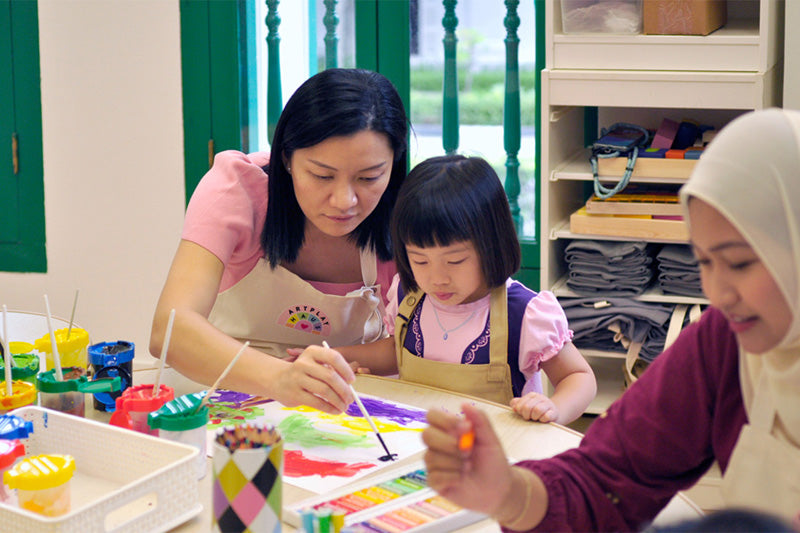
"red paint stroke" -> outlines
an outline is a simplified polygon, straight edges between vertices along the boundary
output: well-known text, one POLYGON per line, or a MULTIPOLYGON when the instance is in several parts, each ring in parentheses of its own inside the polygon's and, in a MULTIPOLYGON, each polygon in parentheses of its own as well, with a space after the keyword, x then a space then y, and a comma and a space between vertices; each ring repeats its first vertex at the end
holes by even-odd
POLYGON ((323 459, 313 459, 305 456, 301 450, 284 450, 284 476, 293 477, 301 477, 314 475, 318 475, 322 477, 332 476, 341 477, 353 477, 361 470, 377 467, 375 464, 363 462, 357 463, 349 463, 330 461, 323 459))

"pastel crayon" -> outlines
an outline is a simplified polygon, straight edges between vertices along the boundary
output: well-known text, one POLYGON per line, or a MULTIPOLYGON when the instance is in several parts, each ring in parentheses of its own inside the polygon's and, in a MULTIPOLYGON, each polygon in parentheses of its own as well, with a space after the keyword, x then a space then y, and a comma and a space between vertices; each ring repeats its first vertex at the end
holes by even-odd
POLYGON ((386 500, 373 494, 369 494, 368 489, 363 489, 353 493, 354 496, 365 499, 376 504, 380 504, 385 503, 386 500))
POLYGON ((343 510, 347 514, 358 512, 364 508, 360 506, 354 505, 350 502, 341 498, 327 503, 327 505, 334 507, 334 508, 343 510))
POLYGON ((432 504, 443 508, 451 512, 456 512, 462 509, 459 506, 440 496, 435 496, 426 500, 432 504))
POLYGON ((366 498, 364 498, 353 493, 346 495, 339 499, 340 500, 358 508, 360 510, 366 509, 374 506, 375 502, 366 498))
POLYGON ((313 511, 307 510, 305 511, 301 511, 301 515, 303 527, 305 533, 315 533, 314 528, 315 516, 313 511))
POLYGON ((333 528, 334 533, 340 533, 344 527, 345 523, 345 513, 340 510, 334 510, 331 515, 331 524, 333 528))
POLYGON ((403 477, 392 480, 399 485, 406 486, 414 491, 422 490, 426 485, 423 484, 410 479, 402 478, 403 477))
POLYGON ((321 508, 316 511, 316 515, 318 528, 318 533, 330 533, 330 529, 331 511, 329 508, 321 508))
POLYGON ((384 514, 370 519, 369 520, 370 523, 377 523, 383 528, 388 527, 393 530, 399 532, 405 531, 413 526, 409 523, 391 516, 388 514, 384 514))
POLYGON ((404 485, 397 482, 397 480, 391 480, 382 483, 378 485, 391 491, 395 492, 402 496, 416 491, 418 489, 414 487, 409 487, 408 485, 404 485))
POLYGON ((382 498, 385 502, 396 498, 399 496, 396 492, 388 490, 382 487, 378 486, 374 486, 367 489, 367 492, 372 495, 382 498))
POLYGON ((415 507, 417 507, 421 510, 423 510, 439 517, 440 518, 452 514, 444 508, 440 506, 434 504, 427 500, 425 501, 416 502, 415 507))
POLYGON ((402 533, 406 528, 393 525, 388 521, 381 518, 383 517, 373 517, 365 522, 374 528, 383 533, 402 533))
POLYGON ((420 525, 432 521, 432 516, 417 511, 410 507, 405 507, 394 510, 396 513, 405 518, 412 521, 417 525, 420 525))

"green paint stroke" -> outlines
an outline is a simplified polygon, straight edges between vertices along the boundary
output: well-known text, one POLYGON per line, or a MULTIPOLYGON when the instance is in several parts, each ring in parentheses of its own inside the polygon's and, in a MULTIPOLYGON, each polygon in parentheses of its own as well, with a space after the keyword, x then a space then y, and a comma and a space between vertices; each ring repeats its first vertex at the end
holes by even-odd
POLYGON ((319 430, 313 426, 312 421, 301 414, 293 414, 281 421, 277 427, 285 443, 292 443, 308 448, 318 446, 330 446, 340 448, 355 447, 368 448, 374 445, 369 435, 349 435, 319 430))

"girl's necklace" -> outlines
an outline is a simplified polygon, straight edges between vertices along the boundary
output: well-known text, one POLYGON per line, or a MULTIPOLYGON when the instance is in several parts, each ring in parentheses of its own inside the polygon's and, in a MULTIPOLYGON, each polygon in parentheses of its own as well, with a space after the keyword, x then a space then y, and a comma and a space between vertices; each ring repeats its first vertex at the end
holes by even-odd
POLYGON ((453 328, 447 329, 443 326, 440 320, 436 307, 432 304, 431 306, 433 309, 436 320, 438 325, 443 333, 443 340, 447 340, 450 333, 455 331, 467 324, 474 316, 477 310, 473 310, 473 312, 461 323, 457 326, 453 328))

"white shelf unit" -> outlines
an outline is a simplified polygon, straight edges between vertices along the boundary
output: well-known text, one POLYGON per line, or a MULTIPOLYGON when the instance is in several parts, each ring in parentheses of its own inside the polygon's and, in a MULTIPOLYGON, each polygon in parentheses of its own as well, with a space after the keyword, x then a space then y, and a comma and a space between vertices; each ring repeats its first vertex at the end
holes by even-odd
MULTIPOLYGON (((559 297, 578 296, 564 286, 568 268, 564 260, 564 248, 573 239, 618 240, 643 240, 629 238, 576 234, 569 231, 569 216, 585 203, 586 190, 591 188, 592 177, 588 150, 584 144, 584 112, 587 107, 597 108, 599 128, 618 122, 629 122, 656 129, 664 118, 680 121, 690 119, 720 128, 746 111, 780 105, 782 92, 783 2, 776 0, 728 0, 728 24, 707 36, 659 36, 655 35, 565 34, 561 31, 561 8, 559 0, 547 0, 546 5, 546 68, 542 71, 541 192, 541 289, 553 291, 559 297)), ((622 354, 583 349, 583 353, 592 366, 598 379, 598 396, 586 412, 597 414, 603 412, 623 391, 622 354)), ((635 299, 642 301, 664 303, 708 303, 706 299, 669 295, 653 289, 635 299)), ((680 184, 685 178, 640 178, 633 175, 631 183, 680 184)), ((657 238, 648 242, 677 242, 657 238)))

